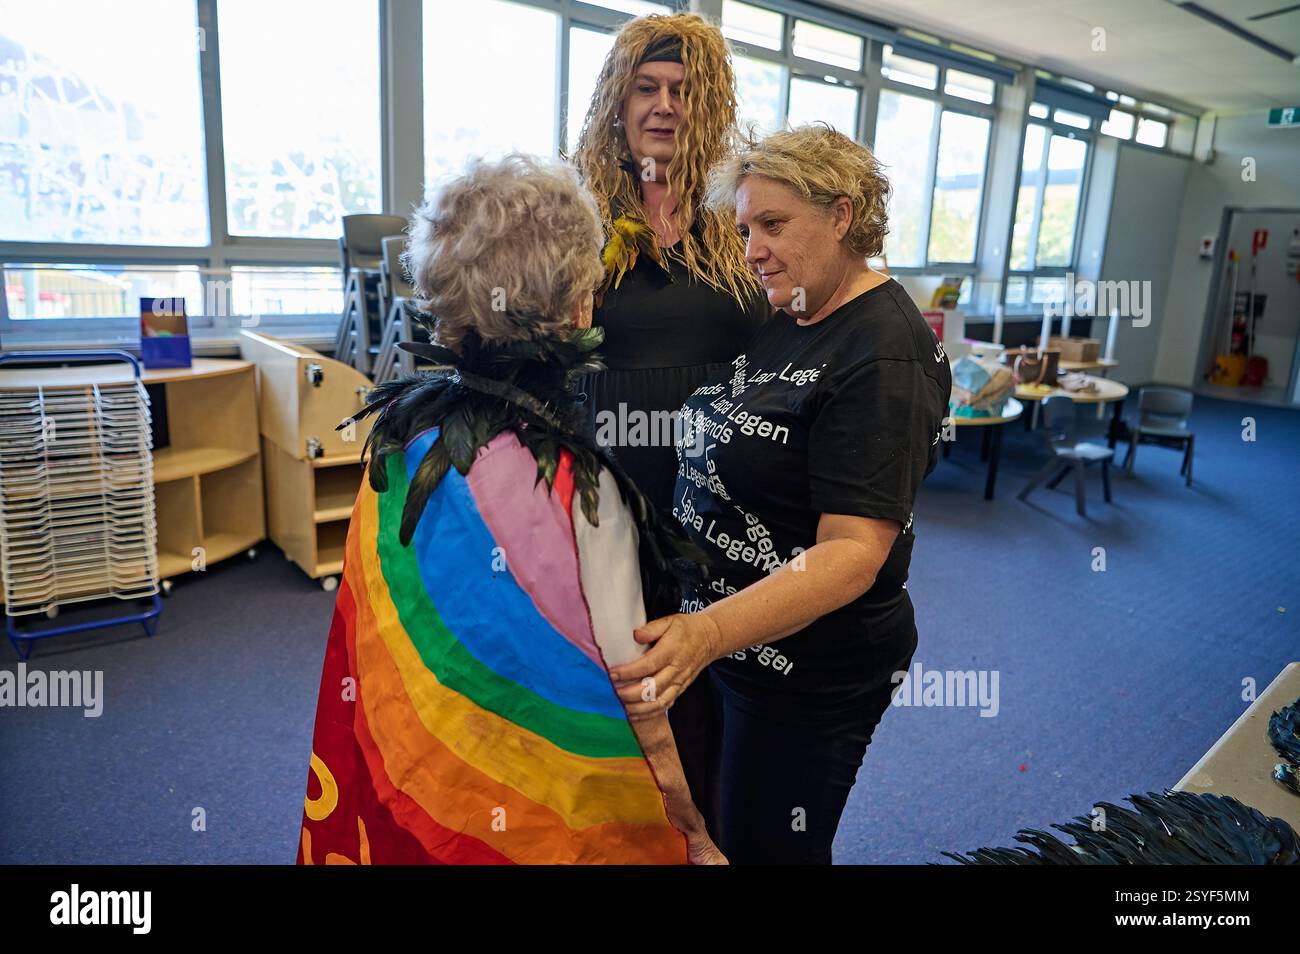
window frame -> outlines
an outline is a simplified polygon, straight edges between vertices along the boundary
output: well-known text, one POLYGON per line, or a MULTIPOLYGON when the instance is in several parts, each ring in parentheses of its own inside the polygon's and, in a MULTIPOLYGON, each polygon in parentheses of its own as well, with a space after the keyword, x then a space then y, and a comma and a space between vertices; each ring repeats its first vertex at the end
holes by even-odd
POLYGON ((1054 121, 1055 110, 1050 110, 1048 119, 1029 117, 1027 102, 1012 194, 1015 198, 1012 206, 1007 238, 1004 272, 1000 300, 1008 314, 1027 314, 1042 311, 1032 303, 1032 285, 1036 278, 1064 277, 1076 271, 1097 140, 1100 124, 1095 122, 1088 131, 1054 121), (1056 135, 1085 142, 1085 150, 1072 238, 1070 261, 1064 265, 1041 266, 1038 262, 1038 243, 1047 179, 1047 164, 1052 138, 1056 135), (1035 194, 1035 204, 1030 234, 1032 267, 1023 270, 1012 267, 1012 247, 1019 193, 1024 172, 1023 159, 1024 143, 1031 125, 1043 126, 1045 131, 1041 160, 1043 172, 1035 194), (1011 279, 1022 279, 1026 281, 1026 301, 1022 304, 1008 305, 1007 292, 1011 279))
MULTIPOLYGON (((783 126, 788 123, 791 86, 795 78, 835 87, 850 88, 856 93, 855 127, 852 131, 840 130, 859 142, 868 117, 874 124, 874 102, 879 93, 873 94, 869 80, 876 41, 867 33, 855 32, 863 41, 862 67, 856 70, 798 56, 793 53, 795 22, 799 20, 849 33, 842 23, 821 19, 811 14, 794 14, 762 0, 742 0, 752 6, 761 7, 782 16, 781 49, 775 50, 760 46, 749 46, 731 39, 727 40, 735 55, 777 66, 781 71, 778 111, 779 121, 783 126)), ((717 21, 721 24, 721 0, 717 4, 717 21)), ((878 52, 873 59, 878 60, 878 52)))
MULTIPOLYGON (((995 83, 993 104, 986 104, 944 92, 949 67, 935 63, 938 72, 935 91, 880 76, 877 62, 877 73, 880 85, 877 94, 877 109, 880 95, 887 91, 937 103, 931 129, 925 181, 922 218, 925 261, 922 265, 889 265, 890 274, 927 274, 942 272, 947 275, 968 275, 973 277, 977 274, 988 209, 988 183, 998 111, 1001 98, 999 84, 995 83), (950 262, 930 258, 930 240, 939 147, 943 115, 945 110, 984 119, 989 122, 989 134, 985 147, 985 160, 981 186, 973 255, 971 262, 950 262)), ((875 130, 870 143, 874 150, 875 130)))
MULTIPOLYGON (((986 104, 945 92, 949 71, 964 69, 942 55, 970 56, 955 44, 854 14, 795 0, 744 0, 782 16, 781 50, 728 41, 735 53, 781 69, 780 122, 788 123, 791 85, 797 79, 853 88, 858 98, 852 135, 859 142, 874 142, 881 94, 888 91, 936 102, 924 188, 924 265, 889 265, 894 274, 955 274, 1000 282, 998 298, 1004 305, 1009 279, 1061 276, 1077 266, 1101 121, 1084 130, 1030 117, 1031 94, 1019 108, 1021 147, 1010 170, 1003 137, 1014 136, 1015 117, 1006 104, 1016 98, 995 79, 993 103, 986 104), (1011 240, 1022 172, 1023 137, 1034 122, 1049 129, 1044 148, 1050 150, 1050 133, 1084 140, 1086 149, 1070 264, 1038 267, 1036 232, 1033 271, 1011 270, 1011 240), (940 138, 945 110, 981 118, 989 122, 972 262, 953 263, 929 259, 940 138), (862 68, 854 70, 793 55, 794 29, 800 20, 862 37, 862 68), (884 46, 908 39, 903 55, 926 60, 916 43, 935 45, 936 88, 931 90, 885 78, 880 72, 884 46), (1008 209, 992 207, 990 193, 1003 189, 1013 183, 1006 242, 1000 253, 988 248, 990 227, 1001 233, 1008 209)), ((210 234, 207 246, 120 245, 0 241, 0 268, 6 263, 126 266, 197 266, 204 276, 228 276, 232 266, 339 267, 338 240, 228 235, 219 55, 218 0, 192 0, 205 41, 198 58, 203 110, 204 150, 210 234)), ((438 51, 423 49, 424 0, 369 0, 378 7, 380 146, 380 212, 404 211, 420 200, 424 187, 423 60, 438 51)), ((568 131, 570 46, 573 28, 611 33, 633 15, 581 0, 509 0, 557 14, 556 140, 562 155, 571 153, 568 131)), ((136 318, 11 319, 6 296, 0 292, 0 347, 88 346, 127 327, 134 333, 136 318)), ((1188 118, 1193 138, 1198 117, 1183 105, 1165 106, 1113 93, 1112 106, 1134 114, 1134 135, 1122 142, 1129 147, 1185 154, 1172 146, 1176 127, 1185 145, 1188 118), (1169 125, 1164 147, 1135 142, 1137 123, 1146 114, 1169 125), (1167 112, 1148 114, 1148 105, 1167 112)), ((337 327, 337 314, 265 315, 257 327, 329 349, 337 327)), ((237 333, 238 318, 192 317, 196 351, 229 350, 237 333)), ((663 0, 668 10, 693 10, 720 23, 723 0, 663 0)), ((1016 85, 1048 72, 995 57, 988 61, 1017 72, 1016 85)), ((1043 195, 1040 188, 1034 216, 1041 223, 1043 195)))
MULTIPOLYGON (((202 277, 217 275, 229 277, 231 267, 340 267, 338 240, 229 235, 226 204, 225 169, 219 65, 220 35, 216 0, 193 0, 202 40, 197 62, 202 100, 209 242, 202 246, 133 245, 6 241, 0 240, 0 270, 13 265, 198 266, 202 277)), ((23 347, 115 345, 122 348, 122 334, 133 338, 138 317, 94 317, 51 319, 17 319, 9 314, 7 296, 0 291, 0 345, 7 349, 15 343, 23 347)), ((326 338, 324 324, 337 328, 338 316, 312 313, 263 316, 256 328, 326 338)), ((385 29, 386 0, 371 0, 379 6, 380 83, 381 137, 380 211, 389 204, 390 184, 386 175, 383 101, 385 89, 385 29)), ((202 348, 205 339, 237 337, 240 315, 214 321, 211 315, 190 316, 189 325, 196 347, 202 348)))
MULTIPOLYGON (((230 235, 228 229, 220 72, 220 29, 217 0, 192 0, 203 42, 197 57, 202 103, 209 242, 200 246, 128 245, 0 240, 0 271, 10 265, 85 265, 157 267, 198 266, 202 278, 229 277, 232 267, 341 267, 338 239, 230 235)), ((407 208, 423 193, 423 89, 407 89, 393 80, 397 76, 423 76, 422 3, 370 0, 378 9, 379 90, 375 107, 380 113, 380 186, 377 213, 407 208), (392 118, 400 111, 413 119, 399 124, 392 118)), ((138 317, 103 317, 31 319, 11 317, 6 294, 0 288, 0 348, 134 347, 138 317)), ((608 33, 616 29, 633 15, 578 0, 509 0, 558 14, 559 45, 556 123, 556 142, 567 149, 565 115, 568 93, 569 27, 574 26, 608 33)), ((340 317, 336 313, 261 315, 256 329, 290 336, 326 350, 332 345, 340 317)), ((228 351, 249 316, 193 316, 189 322, 195 352, 228 351)), ((688 0, 663 0, 670 10, 688 9, 688 0)))

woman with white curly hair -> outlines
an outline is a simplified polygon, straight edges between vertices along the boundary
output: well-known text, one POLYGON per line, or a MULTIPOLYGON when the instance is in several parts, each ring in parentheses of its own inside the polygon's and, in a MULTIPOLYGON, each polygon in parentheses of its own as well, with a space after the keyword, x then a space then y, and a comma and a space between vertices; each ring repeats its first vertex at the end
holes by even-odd
POLYGON ((631 634, 645 620, 644 597, 673 589, 672 559, 703 556, 672 527, 660 524, 638 489, 595 443, 569 387, 577 376, 599 367, 592 355, 602 333, 590 328, 593 290, 601 278, 602 227, 593 200, 565 168, 514 154, 497 163, 475 161, 413 215, 406 264, 431 321, 431 344, 409 346, 438 369, 381 386, 357 419, 378 413, 367 444, 369 476, 356 500, 322 676, 298 858, 300 863, 724 863, 690 797, 666 716, 630 724, 607 667, 632 661, 644 651, 631 634))

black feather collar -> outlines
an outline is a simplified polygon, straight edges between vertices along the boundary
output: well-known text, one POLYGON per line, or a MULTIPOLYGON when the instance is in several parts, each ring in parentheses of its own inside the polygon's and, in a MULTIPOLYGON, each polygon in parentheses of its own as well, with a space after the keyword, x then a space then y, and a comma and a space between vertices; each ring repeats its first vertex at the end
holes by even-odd
POLYGON ((381 493, 387 489, 386 460, 391 453, 402 451, 413 437, 435 426, 440 434, 419 465, 409 485, 400 528, 400 543, 408 546, 427 501, 452 466, 463 475, 468 472, 480 449, 505 430, 512 430, 538 463, 535 483, 543 481, 552 489, 562 449, 572 453, 575 486, 586 520, 598 526, 598 483, 601 467, 609 469, 638 527, 643 585, 648 606, 677 602, 678 580, 684 576, 703 578, 709 557, 651 505, 617 461, 597 444, 574 387, 580 376, 605 369, 595 349, 603 342, 603 328, 590 328, 554 336, 497 344, 467 336, 459 353, 434 344, 403 343, 399 346, 433 364, 434 369, 380 385, 371 391, 367 407, 338 425, 338 429, 377 414, 362 454, 372 488, 381 493))

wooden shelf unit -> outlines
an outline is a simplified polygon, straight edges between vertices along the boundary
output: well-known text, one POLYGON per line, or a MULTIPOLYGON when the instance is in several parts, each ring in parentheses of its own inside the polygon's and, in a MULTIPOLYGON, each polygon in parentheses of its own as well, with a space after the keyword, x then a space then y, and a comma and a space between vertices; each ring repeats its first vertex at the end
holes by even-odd
POLYGON ((262 440, 266 480, 270 538, 310 577, 318 579, 338 574, 341 570, 346 534, 364 471, 357 457, 352 455, 306 460, 295 457, 264 436, 262 440))

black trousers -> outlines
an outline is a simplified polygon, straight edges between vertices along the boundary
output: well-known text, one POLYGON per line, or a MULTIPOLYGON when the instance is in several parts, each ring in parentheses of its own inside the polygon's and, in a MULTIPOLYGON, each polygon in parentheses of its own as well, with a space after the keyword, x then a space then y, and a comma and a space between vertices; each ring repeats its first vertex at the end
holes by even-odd
MULTIPOLYGON (((812 707, 783 705, 730 688, 714 674, 712 680, 721 705, 721 732, 716 780, 718 799, 715 841, 732 864, 831 864, 832 844, 840 819, 875 728, 889 706, 895 686, 887 677, 848 698, 812 707)), ((905 671, 911 663, 911 652, 897 668, 905 671)))

